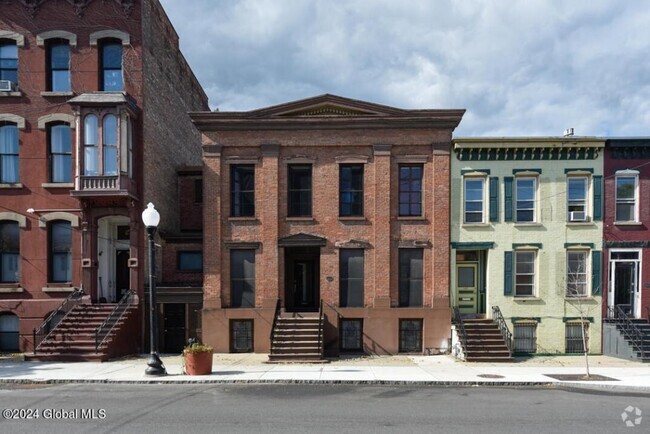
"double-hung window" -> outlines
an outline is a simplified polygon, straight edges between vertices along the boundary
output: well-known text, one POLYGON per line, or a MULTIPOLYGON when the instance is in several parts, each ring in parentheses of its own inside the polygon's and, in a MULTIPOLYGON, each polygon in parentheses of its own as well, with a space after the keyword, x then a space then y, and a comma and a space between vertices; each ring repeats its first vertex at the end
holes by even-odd
POLYGON ((536 222, 536 204, 537 182, 537 177, 517 177, 516 180, 516 222, 521 223, 532 223, 536 222))
POLYGON ((19 238, 20 232, 18 223, 11 221, 0 221, 0 283, 15 283, 19 281, 19 266, 20 260, 19 249, 19 238))
POLYGON ((50 162, 50 178, 52 183, 68 183, 72 182, 72 156, 71 129, 68 124, 51 124, 48 129, 48 135, 50 162))
POLYGON ((230 267, 231 289, 231 307, 237 308, 250 307, 255 307, 255 249, 234 249, 230 251, 230 267))
POLYGON ((423 164, 401 164, 399 167, 399 216, 413 217, 423 216, 422 197, 423 164))
POLYGON ((19 182, 19 156, 18 133, 18 127, 14 124, 0 123, 0 183, 10 184, 19 182))
POLYGON ((486 223, 485 214, 485 177, 464 177, 464 223, 486 223))
POLYGON ((49 259, 50 273, 50 282, 59 283, 66 283, 72 281, 72 227, 70 222, 66 221, 55 221, 49 224, 49 245, 50 255, 49 259))
POLYGON ((47 90, 55 92, 69 92, 71 88, 70 81, 70 46, 68 41, 64 39, 51 39, 47 45, 47 90))
POLYGON ((100 67, 101 74, 100 81, 100 89, 104 91, 123 91, 122 60, 122 42, 118 40, 106 40, 101 46, 101 51, 100 58, 101 62, 100 67))
POLYGON ((359 216, 363 216, 363 184, 364 168, 363 164, 341 164, 340 169, 339 186, 340 190, 339 195, 339 215, 343 217, 359 216))
POLYGON ((587 265, 588 251, 567 251, 566 288, 566 297, 584 297, 588 296, 588 273, 587 265))
POLYGON ((582 222, 588 220, 588 177, 584 176, 572 176, 567 179, 567 221, 572 222, 582 222))
POLYGON ((6 80, 14 84, 18 84, 18 49, 15 41, 9 40, 0 40, 0 80, 6 80))
POLYGON ((535 296, 536 268, 536 250, 518 250, 514 252, 515 256, 515 296, 527 297, 531 297, 535 296))
POLYGON ((288 217, 312 217, 312 165, 308 164, 292 164, 288 166, 288 217))
POLYGON ((421 307, 423 304, 423 249, 409 248, 399 249, 399 267, 398 271, 399 285, 399 307, 421 307))
POLYGON ((615 222, 634 222, 638 221, 638 205, 637 203, 638 175, 634 174, 626 175, 620 175, 616 174, 616 201, 615 222))
POLYGON ((231 165, 230 185, 231 193, 231 217, 251 217, 255 216, 255 170, 254 165, 231 165))
POLYGON ((340 249, 340 307, 364 307, 364 249, 340 249))

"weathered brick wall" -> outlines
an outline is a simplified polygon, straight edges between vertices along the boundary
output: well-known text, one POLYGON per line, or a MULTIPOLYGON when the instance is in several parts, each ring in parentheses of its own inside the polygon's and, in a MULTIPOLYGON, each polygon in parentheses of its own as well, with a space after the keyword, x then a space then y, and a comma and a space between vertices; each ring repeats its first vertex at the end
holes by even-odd
POLYGON ((161 284, 200 284, 203 280, 203 276, 202 272, 185 272, 179 270, 178 261, 178 252, 185 251, 202 251, 202 244, 200 238, 198 239, 189 239, 186 241, 177 240, 164 242, 162 248, 162 268, 161 273, 162 275, 161 284))
POLYGON ((178 185, 179 217, 180 215, 179 227, 180 231, 202 231, 203 217, 202 215, 203 209, 202 201, 198 201, 196 196, 200 191, 197 192, 197 183, 202 183, 202 176, 193 174, 179 174, 178 179, 178 185))

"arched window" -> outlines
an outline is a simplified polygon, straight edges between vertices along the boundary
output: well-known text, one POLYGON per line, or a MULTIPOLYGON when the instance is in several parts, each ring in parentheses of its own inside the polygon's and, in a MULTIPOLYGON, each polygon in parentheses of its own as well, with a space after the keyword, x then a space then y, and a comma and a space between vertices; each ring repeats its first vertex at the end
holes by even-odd
POLYGON ((9 313, 0 313, 0 351, 19 351, 19 318, 15 314, 9 313))
POLYGON ((18 53, 16 41, 4 39, 0 39, 0 80, 7 80, 14 84, 18 84, 18 53))
POLYGON ((17 125, 9 123, 0 123, 0 183, 19 183, 19 157, 18 134, 18 130, 17 125))
POLYGON ((103 175, 117 175, 118 171, 117 149, 118 138, 117 119, 115 115, 110 114, 103 117, 103 175))
POLYGON ((100 88, 104 91, 123 91, 122 62, 122 41, 110 39, 101 44, 101 53, 100 57, 101 63, 100 68, 101 74, 100 81, 100 88))
POLYGON ((68 183, 72 182, 72 154, 71 129, 68 124, 59 123, 61 124, 51 124, 48 129, 48 138, 50 161, 50 178, 52 183, 68 183))
POLYGON ((47 42, 47 89, 54 92, 69 92, 71 88, 70 83, 70 46, 68 40, 64 39, 53 39, 47 42))
POLYGON ((99 175, 99 162, 98 139, 98 120, 97 116, 90 114, 85 117, 84 122, 84 175, 95 176, 99 175))
POLYGON ((50 273, 49 281, 55 283, 67 283, 72 281, 72 227, 70 222, 61 220, 57 220, 50 223, 49 228, 49 265, 50 273))
POLYGON ((19 223, 5 220, 0 222, 0 283, 18 283, 20 275, 19 269, 20 267, 20 236, 19 223))

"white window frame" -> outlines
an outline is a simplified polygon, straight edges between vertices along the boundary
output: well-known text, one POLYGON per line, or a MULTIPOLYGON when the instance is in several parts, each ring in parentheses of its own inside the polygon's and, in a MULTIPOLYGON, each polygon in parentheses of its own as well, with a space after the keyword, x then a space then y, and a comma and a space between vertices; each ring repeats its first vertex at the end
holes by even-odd
MULTIPOLYGON (((584 190, 585 194, 583 202, 583 211, 585 214, 585 218, 584 222, 590 222, 592 216, 590 212, 591 208, 590 199, 590 185, 591 177, 587 175, 568 175, 566 181, 566 202, 567 210, 566 214, 567 222, 570 223, 583 222, 582 220, 571 220, 571 210, 572 202, 569 197, 569 184, 572 180, 576 180, 580 179, 584 180, 584 184, 585 186, 584 190)), ((574 202, 573 206, 580 206, 580 204, 577 205, 574 203, 578 201, 572 201, 574 202)))
POLYGON ((591 293, 591 281, 590 276, 591 270, 590 263, 591 251, 584 249, 569 249, 566 251, 565 272, 565 297, 570 299, 585 298, 590 297, 591 293), (569 294, 569 285, 572 281, 573 277, 569 276, 569 255, 577 253, 584 254, 584 271, 576 274, 584 274, 585 290, 584 294, 569 294))
POLYGON ((537 292, 538 284, 537 286, 538 266, 538 251, 535 249, 525 249, 521 248, 523 249, 514 250, 514 265, 513 269, 514 285, 514 296, 521 298, 533 298, 537 297, 537 292), (518 273, 517 269, 518 267, 518 254, 529 253, 533 254, 533 273, 518 273), (517 283, 517 275, 522 275, 527 276, 532 275, 532 294, 518 294, 517 291, 518 284, 517 283))
MULTIPOLYGON (((487 210, 486 189, 486 184, 487 184, 485 176, 463 176, 463 193, 462 208, 463 222, 465 225, 482 224, 486 223, 487 210), (466 208, 467 198, 467 181, 481 181, 482 189, 482 193, 481 202, 482 206, 481 211, 481 220, 476 222, 467 221, 467 212, 466 208)), ((472 211, 473 214, 478 212, 472 211)), ((471 202, 477 202, 476 200, 471 202)))
MULTIPOLYGON (((617 171, 615 177, 615 204, 614 210, 615 216, 615 223, 639 223, 639 172, 631 170, 625 170, 623 171, 617 171), (634 220, 618 220, 617 210, 617 206, 619 202, 618 193, 618 182, 619 178, 634 178, 634 220)), ((621 203, 630 203, 628 199, 623 199, 627 201, 621 203)))
MULTIPOLYGON (((516 223, 523 224, 530 224, 539 223, 538 212, 538 206, 537 204, 538 200, 539 180, 538 176, 525 175, 523 176, 515 176, 514 197, 514 219, 516 223), (532 201, 533 205, 532 211, 533 211, 533 221, 520 221, 518 218, 518 185, 519 181, 523 181, 525 180, 532 180, 534 183, 534 197, 532 201)), ((522 209, 523 210, 530 210, 528 208, 522 209)))

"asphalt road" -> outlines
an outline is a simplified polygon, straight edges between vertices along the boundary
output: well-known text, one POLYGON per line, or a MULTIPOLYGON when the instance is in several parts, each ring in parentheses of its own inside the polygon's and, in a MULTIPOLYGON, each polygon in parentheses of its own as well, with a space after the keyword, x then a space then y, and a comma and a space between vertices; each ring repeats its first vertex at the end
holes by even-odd
POLYGON ((553 389, 491 388, 443 388, 400 386, 300 385, 281 385, 277 384, 193 385, 13 385, 1 384, 0 389, 0 433, 101 433, 124 432, 153 433, 192 433, 207 432, 230 433, 297 433, 320 432, 344 433, 411 432, 517 433, 528 432, 607 432, 650 432, 650 396, 583 392, 553 389), (629 406, 638 408, 643 415, 631 414, 628 420, 640 423, 628 428, 620 415, 629 406))

